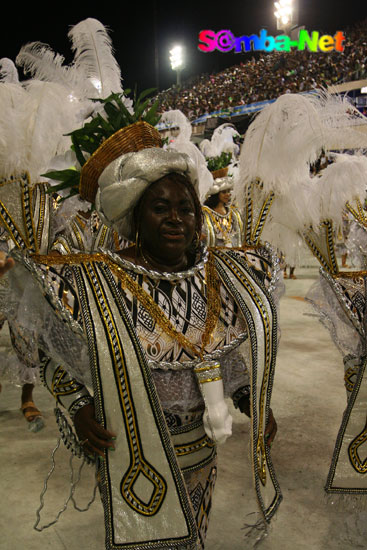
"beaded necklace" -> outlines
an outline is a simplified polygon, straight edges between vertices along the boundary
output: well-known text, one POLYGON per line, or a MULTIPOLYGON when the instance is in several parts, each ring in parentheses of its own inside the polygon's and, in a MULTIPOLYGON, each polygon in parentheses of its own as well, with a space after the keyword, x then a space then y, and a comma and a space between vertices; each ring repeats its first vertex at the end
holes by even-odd
POLYGON ((230 242, 229 236, 229 232, 230 233, 232 229, 232 225, 233 209, 231 205, 229 213, 225 215, 221 215, 208 207, 206 211, 209 215, 211 220, 219 233, 221 233, 225 242, 230 242))
POLYGON ((47 266, 65 264, 69 265, 87 263, 95 261, 106 264, 117 277, 121 283, 123 288, 127 289, 136 297, 158 325, 162 328, 165 333, 175 340, 183 347, 190 350, 194 355, 203 358, 205 348, 209 342, 218 321, 221 309, 220 288, 220 281, 215 268, 213 255, 209 251, 207 260, 205 264, 205 278, 207 289, 207 313, 201 346, 199 350, 182 333, 177 331, 158 305, 148 293, 127 273, 125 269, 106 254, 97 253, 92 255, 88 254, 83 254, 59 256, 50 256, 31 255, 36 262, 47 266))

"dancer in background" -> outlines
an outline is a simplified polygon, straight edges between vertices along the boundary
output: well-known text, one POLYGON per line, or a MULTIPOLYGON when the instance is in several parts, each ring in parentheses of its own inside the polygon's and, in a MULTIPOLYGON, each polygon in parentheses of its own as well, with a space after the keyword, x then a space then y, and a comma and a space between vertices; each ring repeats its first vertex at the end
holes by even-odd
POLYGON ((203 239, 207 246, 215 246, 238 247, 242 246, 244 238, 244 230, 243 223, 239 209, 231 204, 231 194, 233 190, 233 180, 231 176, 214 179, 213 184, 207 193, 207 197, 202 208, 204 216, 203 239))

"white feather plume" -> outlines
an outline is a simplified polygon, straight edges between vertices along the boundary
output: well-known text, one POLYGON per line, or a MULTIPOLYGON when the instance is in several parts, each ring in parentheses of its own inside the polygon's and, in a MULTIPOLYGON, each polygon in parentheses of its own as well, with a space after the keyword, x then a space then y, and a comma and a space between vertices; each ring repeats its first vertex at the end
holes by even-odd
POLYGON ((85 78, 85 83, 89 91, 90 97, 106 97, 112 93, 122 93, 121 76, 120 68, 113 54, 112 43, 105 26, 100 21, 91 18, 82 21, 71 28, 68 35, 72 43, 72 49, 75 53, 74 58, 74 66, 77 71, 81 71, 85 78))
POLYGON ((0 83, 0 177, 7 177, 25 170, 25 163, 27 155, 27 131, 29 120, 29 113, 32 108, 32 100, 23 87, 19 84, 7 83, 0 83))
POLYGON ((366 194, 367 184, 367 157, 360 155, 339 154, 334 156, 335 162, 323 170, 320 175, 294 185, 289 194, 276 195, 262 235, 263 240, 268 240, 271 244, 284 252, 288 261, 293 265, 298 265, 304 251, 299 235, 310 226, 317 230, 322 220, 331 220, 336 228, 342 224, 346 202, 353 203, 356 198, 363 202, 366 194))
MULTIPOLYGON (((63 155, 70 147, 70 137, 64 136, 79 126, 92 110, 89 98, 106 97, 112 93, 122 93, 120 69, 113 55, 111 42, 106 29, 100 22, 94 19, 86 19, 73 27, 69 34, 75 56, 73 64, 65 67, 63 56, 57 54, 46 44, 36 42, 23 46, 17 58, 17 63, 34 78, 22 83, 15 79, 16 69, 10 60, 1 60, 0 91, 0 177, 7 177, 25 171, 29 171, 32 181, 39 181, 41 173, 46 172, 51 161, 57 155, 63 155)), ((126 98, 127 108, 132 108, 126 98)))
POLYGON ((299 94, 285 94, 272 104, 267 105, 255 118, 249 127, 246 133, 240 156, 240 167, 241 179, 245 184, 258 179, 263 183, 266 191, 272 190, 277 194, 287 193, 291 185, 307 178, 309 171, 309 164, 317 160, 324 144, 324 133, 318 112, 316 99, 312 96, 303 96, 299 94))
POLYGON ((14 63, 11 59, 7 58, 2 58, 0 61, 0 81, 5 82, 16 84, 19 83, 19 77, 17 69, 14 63))
POLYGON ((367 179, 367 159, 360 155, 335 155, 336 162, 327 167, 318 177, 310 178, 310 165, 315 162, 323 150, 340 149, 352 147, 365 147, 367 140, 367 119, 354 108, 346 98, 332 96, 324 91, 317 94, 302 95, 298 94, 286 94, 267 107, 257 116, 247 131, 240 156, 240 176, 236 191, 240 204, 243 203, 247 187, 254 181, 262 181, 262 194, 273 190, 275 197, 262 236, 283 251, 296 263, 299 246, 299 233, 311 225, 315 228, 325 219, 332 219, 337 226, 341 223, 346 202, 358 197, 364 201, 367 179))
MULTIPOLYGON (((21 49, 16 59, 16 63, 35 79, 61 84, 68 88, 70 94, 83 103, 80 110, 90 113, 96 105, 88 101, 90 98, 107 97, 111 92, 122 93, 121 78, 121 72, 113 53, 112 44, 106 28, 102 23, 95 19, 89 18, 72 27, 68 34, 71 40, 74 53, 74 59, 72 65, 65 65, 63 56, 54 52, 50 46, 41 42, 34 42, 24 45, 21 49)), ((126 107, 131 111, 131 100, 125 98, 126 107)))
POLYGON ((64 153, 69 149, 71 144, 70 137, 64 135, 74 130, 79 107, 76 103, 71 100, 68 91, 65 87, 55 83, 49 82, 31 81, 27 83, 27 90, 33 101, 33 109, 29 117, 28 140, 28 151, 29 165, 28 169, 33 177, 37 178, 40 174, 46 170, 51 159, 56 155, 64 153))
POLYGON ((317 185, 316 178, 308 178, 307 181, 296 183, 292 189, 292 193, 297 199, 291 200, 288 194, 275 195, 262 235, 262 240, 268 241, 275 247, 282 251, 286 256, 287 262, 291 265, 299 265, 306 248, 302 243, 300 235, 309 226, 318 227, 320 220, 320 205, 319 201, 315 201, 315 196, 314 189, 317 185))
POLYGON ((365 199, 367 186, 367 157, 360 155, 339 154, 334 156, 335 162, 331 164, 321 172, 320 177, 314 179, 318 181, 318 185, 314 189, 314 202, 319 201, 320 220, 329 219, 333 221, 336 227, 342 224, 343 214, 347 202, 353 203, 358 198, 363 205, 365 199))
POLYGON ((0 110, 2 114, 0 118, 0 177, 8 177, 24 171, 29 171, 32 181, 39 180, 40 174, 47 170, 50 161, 55 155, 64 153, 71 146, 70 138, 64 135, 75 128, 76 120, 79 107, 77 103, 71 102, 66 88, 54 83, 35 81, 27 81, 25 85, 4 83, 0 84, 0 110))
POLYGON ((238 134, 237 130, 234 128, 232 124, 224 123, 215 129, 210 140, 205 139, 200 142, 200 149, 206 158, 219 156, 223 152, 231 152, 234 157, 239 153, 239 147, 233 140, 238 134))
POLYGON ((90 83, 86 81, 84 72, 76 69, 73 65, 68 66, 64 65, 64 57, 56 53, 47 45, 40 42, 33 42, 22 47, 16 59, 18 66, 23 67, 25 73, 30 74, 33 80, 37 80, 55 83, 65 87, 68 91, 70 99, 75 102, 79 102, 79 115, 75 125, 81 125, 87 117, 93 112, 96 106, 90 99, 93 94, 90 83))
POLYGON ((253 121, 246 134, 240 157, 240 166, 241 180, 245 185, 252 181, 259 179, 267 190, 272 190, 277 194, 287 193, 292 185, 308 177, 309 166, 316 161, 322 150, 340 149, 365 145, 367 141, 367 119, 356 110, 346 98, 341 98, 321 91, 317 94, 286 94, 280 97, 272 104, 267 105, 253 121))
POLYGON ((20 50, 16 58, 16 64, 23 69, 25 74, 29 74, 33 79, 43 81, 54 82, 65 86, 72 90, 75 85, 76 75, 75 71, 73 71, 67 66, 63 64, 65 60, 63 56, 53 51, 50 46, 41 42, 32 42, 24 45, 20 50))
POLYGON ((198 175, 199 183, 199 198, 202 203, 205 199, 206 194, 213 183, 213 177, 211 173, 208 169, 205 157, 195 144, 190 140, 192 132, 192 128, 190 123, 186 116, 179 110, 171 110, 162 114, 161 122, 173 128, 179 128, 179 133, 176 137, 172 137, 169 142, 168 149, 173 149, 182 153, 186 153, 195 163, 198 175))

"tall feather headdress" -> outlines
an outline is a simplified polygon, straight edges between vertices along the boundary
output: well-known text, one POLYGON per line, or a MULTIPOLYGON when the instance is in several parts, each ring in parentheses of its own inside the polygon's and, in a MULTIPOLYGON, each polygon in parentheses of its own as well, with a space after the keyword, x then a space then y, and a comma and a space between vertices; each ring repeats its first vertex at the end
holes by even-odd
POLYGON ((191 140, 192 129, 191 124, 185 115, 179 110, 173 110, 162 113, 161 122, 172 128, 179 128, 179 134, 175 137, 170 139, 168 149, 173 149, 182 153, 186 153, 195 163, 198 175, 199 183, 199 197, 201 202, 204 202, 207 193, 213 184, 213 177, 207 167, 206 159, 202 153, 198 148, 191 140))
MULTIPOLYGON (((112 93, 123 93, 120 68, 113 54, 112 43, 106 27, 99 21, 92 18, 88 18, 71 27, 68 36, 71 41, 71 47, 74 54, 73 62, 69 65, 65 65, 63 56, 53 51, 50 46, 41 42, 28 43, 22 47, 16 59, 17 65, 23 68, 26 74, 30 74, 35 79, 57 83, 68 88, 70 95, 82 103, 81 110, 86 113, 93 111, 93 104, 88 100, 107 97, 112 93)), ((126 108, 131 109, 131 99, 124 98, 126 108)))
POLYGON ((93 94, 89 97, 106 97, 113 93, 123 93, 121 81, 121 70, 113 54, 112 42, 108 34, 106 27, 99 21, 92 18, 88 18, 72 27, 67 35, 71 40, 74 53, 73 69, 83 75, 85 79, 86 86, 93 94))
POLYGON ((349 164, 341 166, 341 160, 321 177, 311 178, 310 167, 317 159, 322 151, 367 145, 367 120, 345 98, 335 97, 322 91, 317 94, 286 94, 267 107, 257 116, 247 131, 240 156, 240 182, 236 191, 237 197, 246 196, 248 186, 252 186, 257 181, 258 195, 272 191, 276 194, 263 236, 285 252, 292 253, 299 247, 299 234, 311 225, 315 228, 325 219, 331 219, 339 223, 345 203, 364 193, 363 171, 359 168, 365 161, 352 156, 343 160, 349 164), (348 184, 348 171, 356 180, 348 184))
POLYGON ((39 180, 40 174, 47 169, 51 158, 58 154, 64 153, 70 146, 70 139, 63 135, 72 130, 77 120, 77 107, 70 99, 68 89, 55 83, 36 80, 30 80, 20 83, 17 69, 12 60, 5 58, 0 60, 0 176, 4 178, 27 171, 32 180, 39 180))
POLYGON ((77 106, 70 101, 69 95, 64 87, 53 83, 37 81, 29 82, 25 85, 4 82, 0 83, 0 142, 1 146, 0 155, 0 175, 4 178, 28 171, 32 181, 39 180, 40 174, 48 168, 50 160, 56 155, 66 152, 70 146, 70 139, 63 135, 70 132, 75 125, 77 118, 77 106))
POLYGON ((210 140, 209 139, 205 139, 200 142, 200 149, 205 157, 214 157, 218 156, 223 152, 230 152, 234 157, 239 151, 239 146, 234 142, 234 138, 239 135, 233 124, 225 123, 216 128, 213 133, 210 140))

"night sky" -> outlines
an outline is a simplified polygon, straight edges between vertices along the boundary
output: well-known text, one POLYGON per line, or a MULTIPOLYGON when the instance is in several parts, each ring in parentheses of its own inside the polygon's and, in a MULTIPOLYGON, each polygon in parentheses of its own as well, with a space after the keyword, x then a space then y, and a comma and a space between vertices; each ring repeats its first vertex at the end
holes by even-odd
MULTIPOLYGON (((215 72, 250 58, 251 54, 237 54, 213 52, 205 54, 198 50, 198 33, 204 29, 220 30, 229 29, 237 36, 256 33, 265 27, 272 36, 277 34, 272 0, 248 0, 219 2, 198 0, 175 3, 163 0, 152 0, 149 4, 141 2, 99 2, 99 7, 93 8, 88 4, 81 2, 48 3, 47 12, 42 9, 40 4, 36 7, 25 4, 21 9, 18 3, 8 3, 9 14, 2 22, 2 31, 0 35, 0 57, 8 57, 14 60, 21 46, 26 42, 39 41, 47 43, 57 52, 64 55, 68 63, 73 59, 67 34, 69 27, 88 17, 96 18, 110 29, 116 58, 121 68, 125 88, 132 88, 137 84, 139 90, 157 86, 155 63, 155 43, 158 49, 159 68, 158 79, 159 89, 167 89, 177 78, 170 67, 169 50, 177 41, 183 44, 186 54, 186 68, 182 74, 182 79, 202 73, 215 72)), ((317 30, 324 34, 346 29, 348 25, 367 17, 367 2, 363 10, 356 8, 362 4, 353 0, 299 0, 299 25, 305 25, 309 31, 317 30)))

